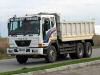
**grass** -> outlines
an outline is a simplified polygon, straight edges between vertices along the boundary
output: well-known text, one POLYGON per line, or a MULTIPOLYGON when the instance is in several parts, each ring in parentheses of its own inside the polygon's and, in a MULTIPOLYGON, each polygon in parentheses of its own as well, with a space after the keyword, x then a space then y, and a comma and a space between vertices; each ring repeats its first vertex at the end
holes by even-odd
POLYGON ((96 35, 93 37, 94 43, 94 45, 98 47, 99 45, 100 47, 100 35, 96 35))
POLYGON ((0 53, 0 60, 7 59, 13 58, 13 57, 6 55, 1 55, 0 53))
POLYGON ((100 57, 95 57, 97 58, 87 58, 74 60, 66 61, 58 62, 54 63, 50 63, 50 64, 38 67, 30 68, 23 68, 19 70, 13 71, 8 72, 0 73, 0 75, 8 75, 17 74, 30 72, 35 71, 43 70, 53 68, 62 66, 67 65, 75 64, 87 62, 98 60, 100 60, 100 57))
POLYGON ((0 38, 0 60, 5 59, 11 58, 11 56, 8 56, 6 50, 9 46, 8 43, 8 39, 6 38, 0 38))
POLYGON ((6 49, 4 48, 0 48, 0 60, 5 59, 9 59, 13 57, 8 55, 7 54, 6 49))

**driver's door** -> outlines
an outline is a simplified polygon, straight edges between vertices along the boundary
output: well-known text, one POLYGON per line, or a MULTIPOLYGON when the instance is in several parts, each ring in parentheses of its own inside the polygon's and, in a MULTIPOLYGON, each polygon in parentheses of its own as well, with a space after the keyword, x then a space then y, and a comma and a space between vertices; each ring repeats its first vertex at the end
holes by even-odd
POLYGON ((51 27, 50 18, 43 18, 43 20, 41 21, 43 21, 42 25, 42 29, 43 39, 44 42, 48 42, 49 36, 48 38, 49 34, 49 30, 51 27))

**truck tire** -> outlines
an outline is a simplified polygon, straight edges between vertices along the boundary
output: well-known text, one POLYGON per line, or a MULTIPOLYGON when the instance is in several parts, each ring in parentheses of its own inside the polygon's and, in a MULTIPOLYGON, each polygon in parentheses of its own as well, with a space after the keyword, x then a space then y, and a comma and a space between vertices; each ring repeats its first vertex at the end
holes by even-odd
POLYGON ((84 52, 84 48, 82 43, 77 43, 76 46, 76 52, 75 53, 71 53, 69 54, 72 59, 79 59, 83 57, 84 52))
POLYGON ((19 62, 19 64, 23 64, 27 62, 28 58, 27 56, 23 55, 16 55, 17 62, 19 62))
POLYGON ((56 49, 54 46, 49 46, 47 50, 47 54, 45 58, 48 63, 50 63, 55 62, 57 58, 57 54, 56 49))
POLYGON ((90 42, 86 42, 84 48, 84 57, 91 57, 92 53, 92 46, 90 42))

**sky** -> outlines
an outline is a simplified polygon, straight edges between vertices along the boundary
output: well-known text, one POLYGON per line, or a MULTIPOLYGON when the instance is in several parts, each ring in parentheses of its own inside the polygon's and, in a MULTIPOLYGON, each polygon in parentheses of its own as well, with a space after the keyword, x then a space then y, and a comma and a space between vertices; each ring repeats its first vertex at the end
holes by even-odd
MULTIPOLYGON (((14 16, 15 15, 20 16, 24 16, 26 14, 32 14, 42 12, 53 12, 57 13, 62 17, 60 18, 67 20, 67 21, 71 20, 69 21, 74 20, 88 20, 95 19, 96 23, 96 25, 100 25, 100 0, 0 0, 0 35, 4 37, 8 36, 7 35, 7 23, 9 18, 14 16)), ((100 29, 99 29, 100 27, 98 26, 96 26, 96 32, 99 33, 100 29)))

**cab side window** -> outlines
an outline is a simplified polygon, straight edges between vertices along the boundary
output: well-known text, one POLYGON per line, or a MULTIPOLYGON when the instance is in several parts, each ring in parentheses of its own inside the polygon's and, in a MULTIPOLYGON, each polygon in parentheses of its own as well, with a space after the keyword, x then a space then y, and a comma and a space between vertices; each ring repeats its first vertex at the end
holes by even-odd
POLYGON ((44 29, 46 29, 46 32, 49 28, 50 30, 50 19, 48 18, 47 17, 44 21, 44 29))
POLYGON ((54 17, 49 18, 51 19, 51 27, 54 27, 55 21, 54 22, 54 17))

